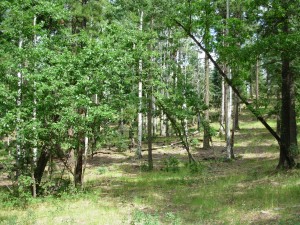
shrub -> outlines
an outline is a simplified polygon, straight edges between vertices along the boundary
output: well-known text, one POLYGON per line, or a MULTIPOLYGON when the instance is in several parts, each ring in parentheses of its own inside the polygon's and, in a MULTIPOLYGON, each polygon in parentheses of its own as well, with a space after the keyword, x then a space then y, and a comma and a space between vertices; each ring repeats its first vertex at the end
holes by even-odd
POLYGON ((164 166, 163 170, 167 172, 174 172, 174 173, 179 171, 179 160, 175 157, 174 156, 170 156, 169 158, 164 160, 164 166))
POLYGON ((191 146, 193 146, 194 147, 199 145, 199 140, 195 138, 194 137, 191 141, 191 146))
POLYGON ((141 171, 144 172, 148 172, 149 171, 149 167, 147 163, 143 163, 140 168, 141 171))
POLYGON ((197 162, 190 162, 192 163, 187 163, 186 166, 188 169, 190 173, 195 174, 193 173, 198 173, 203 171, 203 165, 197 162))

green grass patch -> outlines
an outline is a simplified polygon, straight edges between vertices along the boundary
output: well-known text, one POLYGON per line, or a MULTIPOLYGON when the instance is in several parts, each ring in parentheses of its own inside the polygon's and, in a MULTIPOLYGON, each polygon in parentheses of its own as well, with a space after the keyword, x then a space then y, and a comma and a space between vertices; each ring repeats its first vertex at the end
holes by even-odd
MULTIPOLYGON (((74 191, 68 190, 56 196, 40 197, 36 199, 28 198, 26 204, 21 204, 22 199, 13 198, 5 186, 0 187, 0 224, 140 224, 273 224, 300 224, 300 170, 280 171, 275 170, 278 160, 278 147, 276 142, 260 123, 244 112, 241 117, 240 129, 236 134, 235 149, 238 159, 230 161, 223 160, 220 148, 214 151, 220 155, 210 160, 201 160, 196 164, 188 164, 186 154, 179 147, 173 148, 166 148, 154 151, 154 171, 143 169, 143 165, 147 165, 146 156, 141 161, 134 158, 134 153, 124 152, 115 154, 110 163, 100 162, 87 168, 85 177, 86 181, 84 191, 74 191)), ((156 137, 157 144, 167 144, 176 141, 176 137, 156 137)), ((198 153, 205 154, 204 150, 194 148, 192 153, 198 158, 198 153)), ((223 138, 213 137, 215 142, 224 143, 223 138)), ((212 127, 217 130, 219 125, 212 122, 212 127)), ((271 121, 271 126, 275 128, 275 121, 271 121)), ((201 139, 201 134, 194 139, 201 139)), ((113 157, 112 154, 104 157, 113 157)))

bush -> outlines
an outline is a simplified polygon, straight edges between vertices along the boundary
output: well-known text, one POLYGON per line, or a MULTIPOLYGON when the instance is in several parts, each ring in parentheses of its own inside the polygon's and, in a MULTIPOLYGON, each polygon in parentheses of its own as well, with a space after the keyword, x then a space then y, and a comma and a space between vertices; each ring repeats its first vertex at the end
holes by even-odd
POLYGON ((123 152, 127 150, 128 148, 128 144, 125 142, 121 140, 122 141, 120 141, 116 143, 116 147, 118 152, 123 152))
POLYGON ((46 181, 41 184, 41 187, 40 194, 44 196, 51 195, 61 196, 67 194, 67 195, 71 195, 76 194, 77 191, 72 182, 70 179, 56 179, 52 180, 46 181))
POLYGON ((149 167, 147 163, 143 163, 140 168, 141 171, 144 172, 148 172, 149 171, 149 167))
POLYGON ((195 147, 199 145, 199 140, 195 138, 194 137, 191 141, 191 146, 195 147))
POLYGON ((203 171, 203 165, 199 164, 201 163, 195 162, 190 162, 192 163, 187 163, 185 166, 188 168, 189 172, 193 174, 198 173, 203 171))
POLYGON ((163 170, 167 172, 179 172, 179 163, 180 163, 178 159, 176 157, 172 156, 168 157, 170 158, 164 160, 164 166, 163 170))

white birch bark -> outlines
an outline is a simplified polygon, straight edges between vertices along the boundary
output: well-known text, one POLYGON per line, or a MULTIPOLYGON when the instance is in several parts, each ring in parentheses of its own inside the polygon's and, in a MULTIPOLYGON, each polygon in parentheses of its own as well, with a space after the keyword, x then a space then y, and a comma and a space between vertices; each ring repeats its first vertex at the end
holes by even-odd
MULTIPOLYGON (((37 102, 36 85, 36 81, 34 78, 33 83, 33 106, 34 104, 33 111, 33 124, 34 122, 33 130, 34 138, 33 142, 32 157, 31 173, 32 183, 32 195, 35 199, 37 193, 36 192, 36 182, 34 174, 35 166, 36 168, 37 156, 37 139, 38 139, 36 127, 35 125, 37 117, 37 102)), ((37 44, 37 36, 35 30, 34 30, 33 45, 35 48, 37 44)), ((36 15, 34 15, 33 22, 33 28, 35 29, 36 25, 36 21, 37 19, 36 15)), ((36 65, 34 62, 34 71, 36 66, 36 65)))
MULTIPOLYGON (((232 89, 228 86, 230 85, 226 85, 226 99, 227 97, 225 108, 225 128, 226 144, 226 148, 227 156, 229 159, 233 158, 233 155, 231 141, 231 134, 230 130, 232 123, 232 89)), ((228 68, 227 72, 229 80, 230 78, 231 80, 231 72, 229 68, 228 68)))
POLYGON ((221 92, 222 96, 221 97, 221 103, 220 118, 220 122, 219 135, 222 136, 224 135, 225 118, 225 95, 226 97, 225 90, 225 82, 223 77, 222 79, 221 88, 221 92))
MULTIPOLYGON (((140 77, 138 87, 138 88, 139 108, 137 109, 139 110, 138 115, 138 144, 136 152, 136 156, 139 158, 143 157, 142 156, 142 143, 143 125, 142 106, 142 94, 143 88, 142 79, 143 63, 141 58, 139 61, 139 75, 140 77)), ((140 25, 139 30, 142 31, 143 29, 143 11, 140 11, 140 25)))
MULTIPOLYGON (((185 112, 187 108, 186 97, 186 93, 187 77, 187 70, 186 59, 184 59, 184 63, 183 67, 184 71, 184 92, 183 94, 184 98, 184 102, 182 108, 183 108, 185 112)), ((186 141, 187 146, 189 144, 189 140, 188 125, 188 121, 186 117, 184 119, 184 130, 186 141)), ((178 55, 178 60, 179 60, 180 55, 179 57, 178 55)), ((189 149, 186 150, 189 151, 189 149)), ((178 61, 176 62, 179 63, 178 61)))
MULTIPOLYGON (((228 85, 226 85, 226 94, 227 100, 225 108, 226 109, 225 112, 226 116, 225 121, 225 125, 226 145, 226 150, 228 159, 230 159, 234 158, 232 145, 231 138, 231 134, 230 130, 232 122, 232 88, 228 85)), ((230 9, 230 0, 227 0, 226 3, 226 20, 227 22, 230 16, 229 7, 230 9)), ((230 69, 227 65, 227 70, 228 78, 230 79, 232 78, 230 69)), ((227 36, 229 32, 228 27, 228 21, 227 23, 226 34, 227 36)))
MULTIPOLYGON (((34 165, 36 165, 37 157, 37 135, 36 126, 33 126, 34 139, 33 155, 33 159, 34 165)), ((36 123, 37 115, 37 99, 36 86, 36 82, 34 79, 34 97, 33 102, 34 106, 33 111, 33 122, 36 123)), ((34 33, 34 38, 33 42, 35 47, 37 43, 37 36, 35 32, 34 33)), ((38 17, 34 16, 33 25, 34 29, 36 26, 36 22, 37 18, 38 17)), ((35 64, 34 66, 36 66, 35 64)))
MULTIPOLYGON (((23 78, 22 73, 20 70, 17 74, 18 80, 18 84, 17 99, 17 103, 18 111, 17 118, 16 135, 16 139, 17 143, 16 147, 17 155, 17 166, 18 168, 20 167, 21 153, 22 155, 21 142, 20 129, 21 117, 21 113, 22 95, 22 82, 23 78)), ((22 49, 23 44, 23 40, 21 38, 19 41, 19 49, 22 49)), ((21 71, 21 63, 19 66, 21 71)), ((18 173, 17 171, 17 175, 18 177, 18 173)))

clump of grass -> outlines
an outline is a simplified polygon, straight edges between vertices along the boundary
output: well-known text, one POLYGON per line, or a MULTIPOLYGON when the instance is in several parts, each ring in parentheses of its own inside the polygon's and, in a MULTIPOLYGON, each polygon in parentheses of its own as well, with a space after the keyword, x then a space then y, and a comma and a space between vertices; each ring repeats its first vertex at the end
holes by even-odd
POLYGON ((138 211, 134 211, 131 223, 133 225, 157 225, 162 224, 159 221, 159 216, 156 214, 153 215, 149 213, 144 213, 143 211, 137 210, 138 211))
POLYGON ((101 166, 97 168, 97 172, 102 175, 103 174, 107 173, 108 172, 108 168, 103 166, 101 166))
POLYGON ((168 224, 177 225, 181 225, 182 223, 181 219, 175 214, 171 212, 167 212, 165 215, 165 219, 167 223, 168 224))

